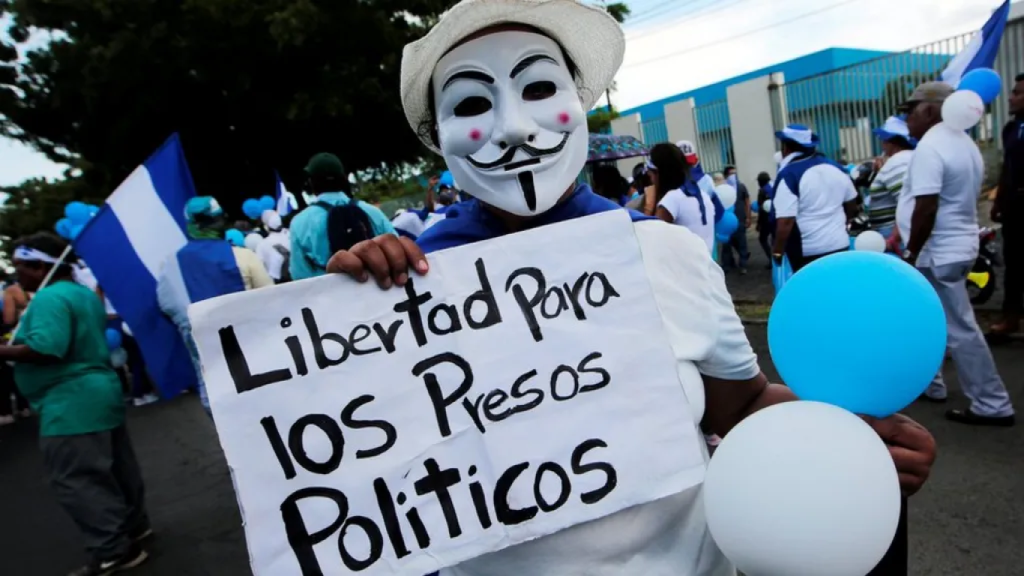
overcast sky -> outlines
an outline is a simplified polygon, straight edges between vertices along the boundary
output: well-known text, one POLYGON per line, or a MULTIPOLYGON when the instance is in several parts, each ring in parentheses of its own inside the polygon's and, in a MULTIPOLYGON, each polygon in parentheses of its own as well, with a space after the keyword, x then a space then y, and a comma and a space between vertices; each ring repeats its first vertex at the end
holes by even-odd
MULTIPOLYGON (((627 109, 829 47, 848 47, 898 51, 979 28, 1001 0, 629 0, 634 16, 626 23, 627 47, 625 62, 617 77, 618 92, 612 95, 616 108, 627 109)), ((63 168, 53 164, 40 154, 16 142, 0 139, 0 185, 14 184, 32 176, 59 177, 63 168)))

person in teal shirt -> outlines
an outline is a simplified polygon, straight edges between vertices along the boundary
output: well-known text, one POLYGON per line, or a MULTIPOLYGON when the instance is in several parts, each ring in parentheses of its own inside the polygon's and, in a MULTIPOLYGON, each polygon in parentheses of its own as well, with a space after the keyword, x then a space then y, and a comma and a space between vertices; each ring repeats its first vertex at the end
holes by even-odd
POLYGON ((19 282, 27 291, 38 290, 22 317, 11 344, 0 347, 0 361, 14 362, 15 384, 39 415, 44 470, 59 502, 81 530, 92 561, 70 574, 74 576, 93 576, 129 569, 142 563, 148 556, 138 543, 152 533, 144 504, 144 486, 125 424, 125 411, 119 378, 110 363, 110 351, 105 338, 106 314, 103 303, 90 289, 73 281, 70 263, 76 261, 63 240, 49 233, 39 233, 15 242, 13 259, 19 282), (52 272, 48 285, 42 286, 45 278, 52 272))
MULTIPOLYGON (((296 215, 290 225, 291 251, 289 270, 293 280, 300 280, 325 274, 327 263, 332 255, 327 234, 328 211, 318 206, 310 206, 296 215)), ((354 201, 368 216, 374 236, 397 233, 390 220, 379 208, 365 202, 353 199, 347 172, 338 157, 329 153, 318 153, 311 158, 305 169, 308 179, 308 186, 317 197, 317 202, 333 206, 344 205, 354 201)))

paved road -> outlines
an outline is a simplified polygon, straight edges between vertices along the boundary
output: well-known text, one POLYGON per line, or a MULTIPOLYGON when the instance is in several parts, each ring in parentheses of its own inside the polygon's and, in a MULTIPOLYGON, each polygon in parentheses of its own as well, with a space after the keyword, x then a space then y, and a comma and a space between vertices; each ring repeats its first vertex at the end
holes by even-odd
MULTIPOLYGON (((926 576, 981 574, 988 576, 1017 576, 1024 572, 1024 424, 1014 429, 979 429, 962 427, 943 421, 941 406, 915 405, 908 412, 928 427, 938 439, 940 454, 933 476, 926 488, 910 502, 912 574, 926 576)), ((132 574, 143 576, 232 576, 249 574, 247 552, 230 479, 213 428, 192 396, 131 411, 130 428, 148 487, 148 504, 158 537, 151 545, 152 560, 132 574)), ((59 576, 84 560, 75 528, 55 504, 43 481, 33 423, 0 429, 0 574, 7 576, 59 576)), ((1018 403, 1024 395, 1024 344, 996 350, 997 361, 1018 403)), ((750 327, 750 338, 762 357, 764 371, 773 377, 763 327, 750 327)), ((955 376, 950 370, 947 381, 955 388, 955 376)))

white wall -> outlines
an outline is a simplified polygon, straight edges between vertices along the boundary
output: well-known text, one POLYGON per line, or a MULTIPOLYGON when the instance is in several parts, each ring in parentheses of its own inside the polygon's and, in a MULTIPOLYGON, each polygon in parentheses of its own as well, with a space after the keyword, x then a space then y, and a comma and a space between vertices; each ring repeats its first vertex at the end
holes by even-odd
POLYGON ((675 143, 681 140, 688 140, 696 145, 698 139, 695 115, 694 111, 695 103, 693 98, 690 98, 670 103, 664 106, 664 112, 669 141, 675 143))
POLYGON ((756 177, 759 172, 774 173, 775 167, 774 157, 775 149, 774 130, 769 92, 770 76, 767 75, 727 87, 727 100, 730 120, 733 149, 739 178, 753 195, 757 185, 756 177))
MULTIPOLYGON (((612 133, 616 135, 630 135, 642 140, 642 136, 639 113, 626 116, 622 116, 611 121, 611 125, 612 133)), ((637 158, 631 158, 617 161, 617 167, 622 175, 627 178, 631 176, 632 167, 642 160, 637 158)))

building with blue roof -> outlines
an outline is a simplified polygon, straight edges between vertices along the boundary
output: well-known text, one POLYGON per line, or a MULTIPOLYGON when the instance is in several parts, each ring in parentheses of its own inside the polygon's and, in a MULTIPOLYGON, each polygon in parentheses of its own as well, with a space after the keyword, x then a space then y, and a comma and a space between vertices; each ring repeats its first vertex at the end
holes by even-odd
MULTIPOLYGON (((786 110, 788 122, 801 123, 813 127, 822 140, 819 150, 834 158, 845 158, 849 153, 850 131, 870 133, 870 125, 880 125, 894 109, 903 92, 907 94, 923 78, 936 75, 953 54, 908 52, 896 53, 872 50, 834 47, 809 54, 620 112, 622 116, 639 115, 644 140, 648 145, 669 140, 665 119, 665 105, 692 98, 700 148, 707 164, 713 167, 732 162, 732 144, 729 132, 730 124, 726 96, 728 87, 752 79, 781 73, 785 81, 780 104, 786 110)), ((870 138, 862 139, 865 146, 871 147, 870 138)), ((865 149, 856 155, 873 152, 865 149)))

